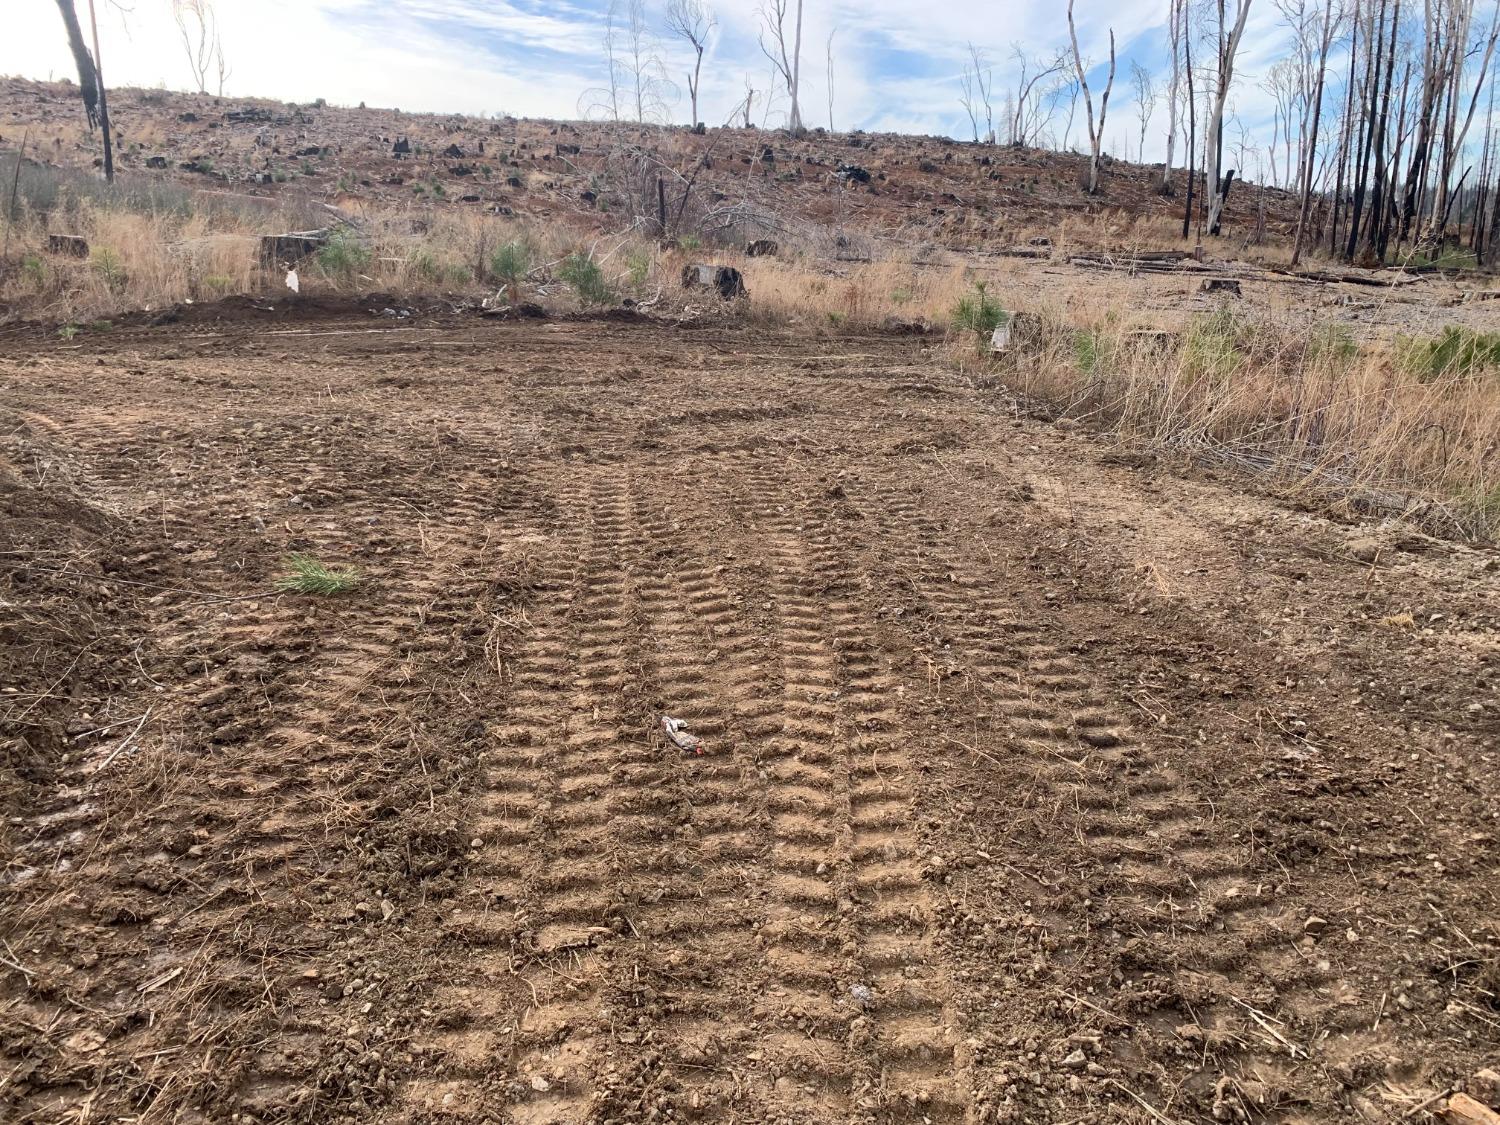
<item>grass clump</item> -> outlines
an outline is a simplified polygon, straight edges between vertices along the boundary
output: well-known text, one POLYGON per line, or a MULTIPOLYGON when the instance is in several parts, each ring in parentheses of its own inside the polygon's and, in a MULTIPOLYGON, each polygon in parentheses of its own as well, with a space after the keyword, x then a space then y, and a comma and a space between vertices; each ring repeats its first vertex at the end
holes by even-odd
POLYGON ((275 588, 281 592, 317 596, 333 596, 351 591, 359 584, 360 578, 356 570, 333 570, 314 556, 299 553, 288 556, 286 561, 289 571, 277 579, 275 588))
POLYGON ((613 303, 614 296, 606 280, 602 269, 590 254, 579 250, 564 260, 559 268, 559 277, 572 288, 586 305, 599 305, 613 303))

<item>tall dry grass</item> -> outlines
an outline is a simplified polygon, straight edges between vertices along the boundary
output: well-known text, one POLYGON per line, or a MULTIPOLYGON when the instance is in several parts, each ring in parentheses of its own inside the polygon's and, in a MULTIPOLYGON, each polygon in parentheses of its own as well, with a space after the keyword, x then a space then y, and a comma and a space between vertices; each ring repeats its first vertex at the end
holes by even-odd
POLYGON ((738 260, 753 298, 745 315, 764 321, 815 327, 848 328, 872 328, 895 322, 924 322, 937 328, 945 325, 969 284, 962 263, 928 264, 901 258, 869 262, 815 264, 799 260, 762 257, 738 260))
POLYGON ((1454 362, 1424 340, 1361 345, 1341 325, 1220 311, 1195 316, 1181 332, 1137 328, 1124 307, 1107 308, 1081 321, 1040 300, 1015 323, 1016 346, 1003 358, 978 360, 971 351, 960 361, 970 366, 995 366, 1016 390, 1067 415, 1114 429, 1126 440, 1267 475, 1288 491, 1313 494, 1378 515, 1412 515, 1449 532, 1486 537, 1500 532, 1500 368, 1481 361, 1454 362))
MULTIPOLYGON (((1116 428, 1124 438, 1273 475, 1288 488, 1365 498, 1383 510, 1398 510, 1409 496, 1430 520, 1473 534, 1493 534, 1500 526, 1500 338, 1478 350, 1495 362, 1445 367, 1440 355, 1399 340, 1359 344, 1335 327, 1287 314, 1199 314, 1180 332, 1141 322, 1125 296, 1111 305, 1057 288, 1039 291, 1034 271, 991 276, 989 296, 1035 325, 1004 358, 981 356, 971 339, 954 341, 959 366, 994 368, 1017 389, 1064 412, 1116 428)), ((525 266, 517 296, 561 309, 632 299, 646 307, 673 308, 715 299, 680 290, 681 270, 704 259, 741 268, 753 298, 735 312, 752 320, 834 332, 915 323, 948 327, 974 281, 960 260, 942 253, 892 254, 867 261, 830 261, 821 245, 783 246, 783 256, 748 258, 736 252, 662 245, 633 229, 612 233, 574 219, 536 222, 420 203, 399 209, 365 209, 355 200, 333 250, 298 264, 302 292, 389 293, 401 298, 506 299, 497 252, 525 266)), ((304 200, 276 208, 168 187, 102 189, 94 182, 38 177, 7 224, 11 250, 0 267, 0 314, 73 322, 236 294, 284 293, 285 276, 260 262, 259 237, 328 222, 329 212, 304 200), (86 260, 47 253, 47 235, 81 234, 92 248, 86 260)), ((1104 214, 1052 229, 1055 252, 1124 237, 1161 244, 1162 232, 1104 214)))

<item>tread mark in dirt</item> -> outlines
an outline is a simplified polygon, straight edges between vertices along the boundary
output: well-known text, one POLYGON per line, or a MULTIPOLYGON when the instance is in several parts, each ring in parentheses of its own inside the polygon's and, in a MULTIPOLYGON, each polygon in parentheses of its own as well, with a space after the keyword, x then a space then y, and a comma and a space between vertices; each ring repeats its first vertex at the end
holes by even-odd
POLYGON ((891 679, 882 668, 870 634, 871 607, 861 601, 838 555, 835 534, 814 519, 787 511, 784 482, 761 478, 752 485, 757 513, 770 525, 765 545, 785 679, 783 729, 774 746, 782 759, 774 766, 772 900, 769 959, 784 967, 784 985, 823 1034, 799 1050, 809 1073, 859 1114, 961 1121, 969 1112, 965 1064, 956 1048, 955 1012, 948 983, 931 960, 931 904, 921 876, 910 819, 913 795, 904 777, 909 770, 891 679), (799 985, 809 972, 820 988, 799 985))
POLYGON ((482 843, 472 871, 479 904, 454 911, 447 928, 462 940, 450 978, 458 982, 439 989, 433 1003, 443 1012, 444 1026, 414 1040, 422 1052, 440 1052, 445 1078, 410 1081, 403 1093, 403 1104, 414 1110, 478 1111, 490 1101, 482 1083, 497 1059, 509 1057, 518 1038, 519 1014, 534 996, 549 995, 561 985, 555 973, 516 969, 516 956, 500 949, 517 937, 530 855, 536 847, 537 800, 545 788, 548 762, 554 746, 549 735, 568 706, 569 645, 565 635, 566 597, 573 574, 573 561, 565 554, 542 569, 536 581, 538 604, 528 612, 524 634, 495 689, 506 696, 505 722, 493 730, 482 768, 484 787, 474 828, 482 843))
MULTIPOLYGON (((978 563, 932 545, 953 537, 902 494, 882 493, 865 506, 879 522, 881 554, 895 573, 922 578, 922 592, 949 659, 1004 713, 1012 754, 1018 748, 1031 759, 1037 790, 1077 812, 1079 837, 1091 852, 1098 893, 1115 913, 1115 933, 1152 935, 1129 941, 1120 936, 1125 979, 1172 965, 1179 988, 1198 997, 1193 1013, 1214 1047, 1222 1066, 1235 1059, 1241 1069, 1278 1064, 1299 1031, 1331 1026, 1352 1029, 1367 1017, 1316 991, 1335 975, 1325 948, 1317 960, 1295 948, 1304 914, 1277 901, 1271 877, 1257 877, 1248 850, 1207 845, 1210 809, 1173 769, 1159 768, 1078 660, 1040 626, 1018 620, 1016 606, 1000 598, 978 563), (1274 1035, 1249 1012, 1252 1007, 1278 1021, 1274 1035)), ((1238 1099, 1223 1110, 1236 1120, 1238 1099)))
POLYGON ((637 583, 640 662, 631 683, 644 744, 627 752, 635 767, 621 774, 620 790, 635 805, 660 811, 655 837, 643 835, 627 844, 641 853, 629 892, 632 938, 619 946, 613 989, 628 1042, 660 1044, 641 1053, 634 1073, 612 1073, 610 1101, 601 1111, 651 1112, 670 1099, 701 1118, 723 1114, 731 1097, 742 1102, 748 1090, 722 1080, 725 1063, 738 1057, 751 1033, 739 1017, 735 989, 760 958, 752 927, 756 914, 745 894, 759 850, 757 786, 749 784, 728 712, 737 688, 735 664, 748 646, 731 601, 710 566, 692 557, 693 548, 633 476, 626 479, 635 518, 629 565, 637 583), (665 710, 708 744, 703 755, 685 755, 664 741, 654 727, 665 710))
POLYGON ((569 690, 546 724, 545 770, 551 781, 550 801, 540 810, 534 837, 541 853, 527 882, 524 927, 532 963, 524 975, 538 996, 520 1019, 511 1066, 515 1099, 510 1113, 516 1122, 567 1122, 584 1120, 592 1097, 599 1050, 598 1026, 604 1019, 603 975, 593 964, 606 954, 599 951, 629 929, 622 888, 630 881, 631 841, 652 834, 653 816, 624 808, 619 778, 630 721, 621 692, 627 680, 631 593, 622 562, 631 519, 623 491, 609 475, 602 475, 586 490, 564 492, 564 516, 587 524, 588 538, 579 556, 568 619, 569 667, 561 671, 569 690))

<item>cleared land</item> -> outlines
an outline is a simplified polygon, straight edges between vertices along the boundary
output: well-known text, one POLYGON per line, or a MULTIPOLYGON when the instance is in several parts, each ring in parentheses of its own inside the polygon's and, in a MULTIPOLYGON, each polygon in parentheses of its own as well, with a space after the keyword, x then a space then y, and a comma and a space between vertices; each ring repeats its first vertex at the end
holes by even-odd
POLYGON ((922 337, 857 335, 830 342, 766 327, 675 328, 624 317, 504 323, 455 316, 393 321, 353 312, 265 313, 245 304, 187 310, 179 323, 77 337, 13 330, 0 347, 0 672, 5 865, 0 895, 0 1117, 13 1121, 1032 1121, 1322 1121, 1427 1119, 1494 1054, 1500 1022, 1497 914, 1500 570, 1494 554, 1405 532, 1349 528, 1204 476, 1177 476, 1078 427, 1029 419, 997 388, 951 374, 922 337), (362 572, 355 590, 329 599, 274 592, 294 551, 362 572), (663 713, 687 720, 707 752, 684 756, 659 733, 663 713))

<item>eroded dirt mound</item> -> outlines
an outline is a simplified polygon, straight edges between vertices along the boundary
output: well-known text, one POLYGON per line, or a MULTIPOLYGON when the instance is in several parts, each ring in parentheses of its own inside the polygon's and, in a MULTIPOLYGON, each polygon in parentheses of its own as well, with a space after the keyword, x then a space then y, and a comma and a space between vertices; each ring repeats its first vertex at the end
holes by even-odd
POLYGON ((0 361, 0 372, 84 509, 47 507, 21 558, 88 557, 129 594, 62 578, 90 598, 34 683, 100 636, 115 659, 54 713, 59 725, 126 723, 68 750, 36 798, 13 814, 0 920, 0 1117, 50 1123, 77 1111, 180 1121, 601 1122, 1388 1121, 1432 1118, 1450 1086, 1492 1099, 1478 1073, 1497 1043, 1496 781, 1500 567, 1491 553, 1390 528, 1356 528, 1114 452, 1086 433, 1025 419, 1001 393, 948 376, 921 339, 867 336, 840 353, 777 331, 567 322, 390 324, 335 325, 122 329, 102 358, 38 337, 0 361), (320 600, 274 590, 290 551, 361 572, 353 592, 320 600), (663 715, 683 720, 705 751, 683 753, 662 734, 663 715))

